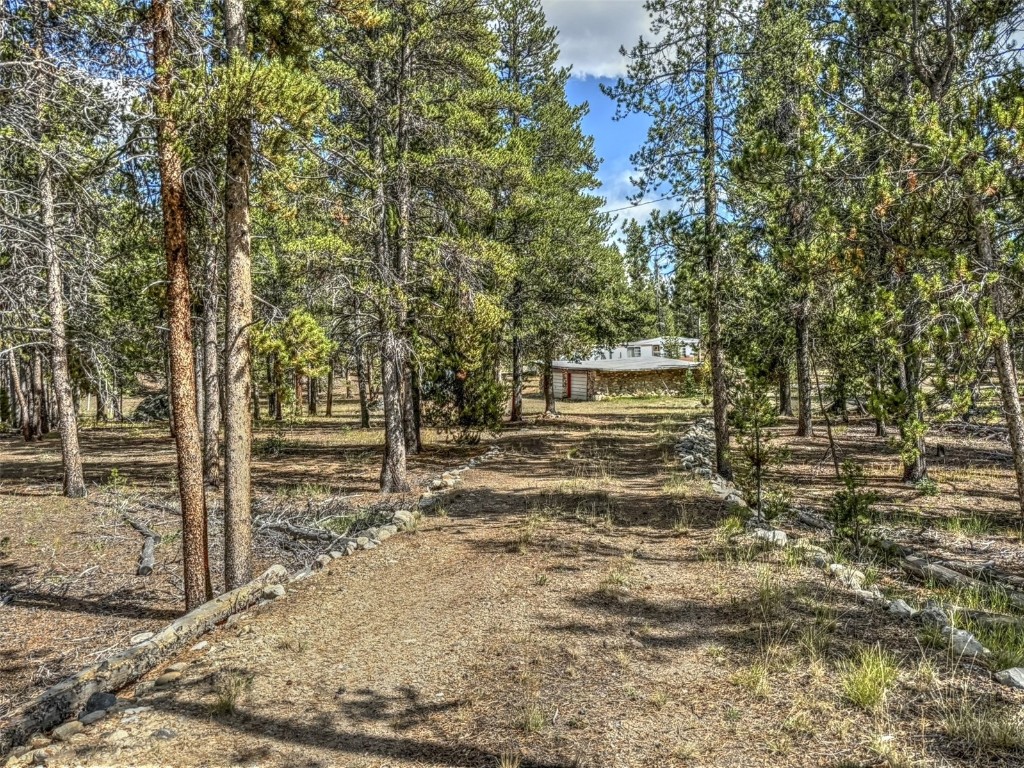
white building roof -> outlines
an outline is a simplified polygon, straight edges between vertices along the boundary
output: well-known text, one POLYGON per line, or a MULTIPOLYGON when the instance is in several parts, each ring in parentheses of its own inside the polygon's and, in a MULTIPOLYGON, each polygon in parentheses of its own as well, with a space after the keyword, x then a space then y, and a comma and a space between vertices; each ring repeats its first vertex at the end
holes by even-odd
POLYGON ((561 360, 552 362, 552 368, 572 370, 617 371, 651 371, 699 368, 700 364, 694 361, 657 357, 648 357, 646 358, 630 358, 607 360, 591 360, 579 362, 561 360))
MULTIPOLYGON (((620 346, 664 346, 668 343, 665 337, 658 337, 649 339, 637 341, 630 341, 620 346)), ((698 343, 698 339, 680 336, 671 338, 673 342, 679 342, 698 343)))

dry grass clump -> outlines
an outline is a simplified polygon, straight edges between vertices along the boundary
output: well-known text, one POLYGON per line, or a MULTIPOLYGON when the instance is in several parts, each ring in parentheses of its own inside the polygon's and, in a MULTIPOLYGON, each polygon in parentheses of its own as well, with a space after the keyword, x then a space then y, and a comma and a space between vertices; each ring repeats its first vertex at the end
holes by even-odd
POLYGON ((853 660, 845 662, 841 665, 842 677, 842 688, 845 698, 854 705, 868 712, 877 712, 883 707, 888 693, 898 676, 898 665, 895 656, 878 645, 858 650, 853 660))
POLYGON ((1010 751, 1024 748, 1024 718, 1019 708, 985 703, 970 698, 966 693, 954 704, 947 706, 943 720, 944 729, 951 738, 964 744, 977 752, 1010 751))
POLYGON ((215 700, 210 706, 210 714, 215 715, 232 715, 236 713, 241 702, 251 691, 253 682, 253 676, 235 671, 220 674, 214 686, 215 700))

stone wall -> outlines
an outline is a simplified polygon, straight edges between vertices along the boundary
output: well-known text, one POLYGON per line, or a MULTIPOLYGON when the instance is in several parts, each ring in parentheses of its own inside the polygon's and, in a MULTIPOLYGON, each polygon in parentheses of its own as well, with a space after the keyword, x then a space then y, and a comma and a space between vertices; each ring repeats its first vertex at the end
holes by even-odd
POLYGON ((675 369, 656 371, 599 371, 592 373, 591 387, 595 399, 619 396, 686 395, 695 393, 699 384, 700 370, 696 369, 675 369))

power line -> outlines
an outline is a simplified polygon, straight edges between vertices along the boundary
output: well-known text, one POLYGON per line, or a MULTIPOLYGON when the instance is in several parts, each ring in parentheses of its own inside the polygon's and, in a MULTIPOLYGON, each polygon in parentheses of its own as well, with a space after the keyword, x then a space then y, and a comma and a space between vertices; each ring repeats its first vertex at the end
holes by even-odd
POLYGON ((603 213, 613 213, 631 209, 648 205, 672 199, 675 199, 676 195, 669 195, 664 197, 638 203, 614 209, 603 211, 603 213))

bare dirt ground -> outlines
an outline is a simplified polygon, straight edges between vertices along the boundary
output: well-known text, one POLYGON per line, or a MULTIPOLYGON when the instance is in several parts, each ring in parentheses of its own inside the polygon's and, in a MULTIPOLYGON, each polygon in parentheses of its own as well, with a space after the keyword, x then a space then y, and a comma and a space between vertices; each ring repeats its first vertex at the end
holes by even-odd
MULTIPOLYGON (((730 548, 727 535, 733 525, 705 483, 679 474, 671 445, 699 409, 696 403, 650 400, 565 405, 562 419, 536 421, 498 436, 502 457, 471 472, 438 514, 420 521, 417 532, 391 539, 381 548, 334 562, 328 573, 293 587, 286 598, 209 637, 210 647, 172 660, 189 662, 181 680, 168 688, 154 688, 150 679, 123 694, 148 711, 110 716, 59 748, 48 765, 116 766, 340 766, 348 767, 479 766, 562 768, 573 766, 1018 766, 1024 758, 1011 738, 995 738, 977 724, 1018 722, 1024 695, 990 683, 987 671, 969 668, 920 643, 908 626, 851 600, 844 591, 785 553, 751 555, 730 548), (873 648, 885 649, 892 675, 886 695, 869 706, 855 692, 857 661, 873 648)), ((4 649, 15 647, 16 632, 5 629, 4 649)))

